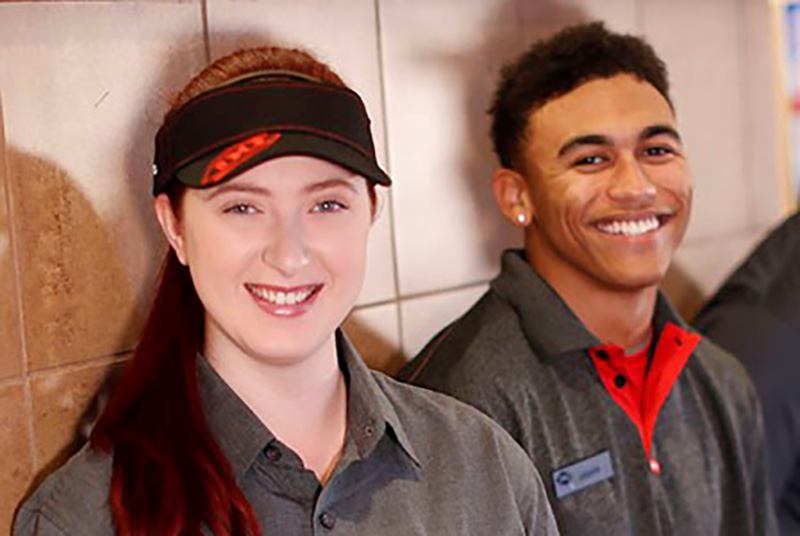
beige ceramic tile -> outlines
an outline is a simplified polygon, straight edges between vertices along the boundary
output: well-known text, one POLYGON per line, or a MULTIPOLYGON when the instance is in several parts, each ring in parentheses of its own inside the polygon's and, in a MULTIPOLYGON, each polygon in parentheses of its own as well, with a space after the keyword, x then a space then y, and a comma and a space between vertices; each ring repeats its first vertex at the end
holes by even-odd
POLYGON ((111 354, 130 347, 137 331, 162 246, 151 211, 149 195, 153 137, 170 93, 203 63, 201 3, 0 4, 0 89, 3 95, 14 222, 19 242, 22 303, 30 369, 37 369, 111 354))
POLYGON ((400 351, 399 323, 397 302, 385 305, 361 308, 351 313, 344 325, 344 330, 363 358, 371 368, 391 374, 395 373, 401 368, 405 361, 400 351))
POLYGON ((37 373, 31 380, 31 392, 33 407, 33 420, 35 448, 37 456, 37 471, 48 472, 62 463, 87 439, 91 425, 98 416, 108 388, 101 389, 103 382, 112 371, 118 371, 120 366, 119 362, 109 363, 104 359, 100 364, 89 364, 78 368, 70 367, 66 370, 56 370, 37 373))
POLYGON ((748 0, 741 3, 742 33, 740 50, 743 76, 742 88, 744 97, 743 110, 745 117, 746 161, 744 170, 751 216, 755 225, 772 225, 781 219, 792 200, 783 190, 778 148, 779 144, 777 125, 778 104, 775 97, 777 80, 775 60, 772 48, 773 31, 770 18, 772 6, 767 2, 748 0))
POLYGON ((3 135, 2 103, 0 101, 0 293, 3 297, 0 301, 0 346, 3 350, 0 356, 0 379, 20 375, 23 370, 23 353, 21 336, 18 297, 17 277, 14 262, 14 254, 12 241, 7 190, 7 167, 5 157, 5 146, 3 135))
MULTIPOLYGON (((383 115, 381 101, 381 83, 379 65, 375 5, 374 0, 267 0, 256 2, 245 0, 208 0, 208 13, 211 55, 216 58, 244 46, 275 44, 305 48, 330 64, 352 88, 362 96, 372 121, 372 129, 379 160, 386 165, 383 115)), ((395 287, 390 222, 390 212, 387 207, 373 229, 371 236, 366 279, 358 303, 364 304, 395 298, 395 287)))
POLYGON ((645 34, 667 65, 672 86, 672 94, 695 183, 695 194, 692 220, 687 238, 696 239, 718 236, 752 225, 747 198, 749 191, 748 181, 763 178, 747 176, 747 147, 752 141, 752 131, 743 111, 745 74, 740 55, 742 44, 742 13, 737 2, 726 0, 707 0, 700 2, 661 0, 641 2, 645 34))
POLYGON ((389 155, 396 181, 394 196, 395 231, 401 295, 413 294, 487 279, 497 270, 501 248, 520 241, 522 237, 503 221, 494 204, 490 187, 495 161, 487 134, 488 122, 486 111, 499 67, 505 59, 520 49, 520 13, 516 3, 498 0, 478 0, 467 2, 452 0, 417 1, 383 0, 379 3, 386 99, 389 155))
POLYGON ((473 287, 417 298, 400 301, 403 331, 402 345, 405 357, 413 358, 430 340, 435 335, 451 322, 468 310, 488 289, 488 285, 482 284, 473 287))
POLYGON ((767 231, 768 227, 745 229, 726 237, 698 240, 683 244, 676 253, 674 260, 663 285, 664 290, 685 318, 691 319, 737 266, 741 263, 767 231))
POLYGON ((29 414, 26 406, 23 386, 19 384, 0 388, 0 456, 3 461, 3 469, 0 473, 0 534, 10 534, 14 511, 29 487, 33 473, 32 451, 29 439, 29 414))

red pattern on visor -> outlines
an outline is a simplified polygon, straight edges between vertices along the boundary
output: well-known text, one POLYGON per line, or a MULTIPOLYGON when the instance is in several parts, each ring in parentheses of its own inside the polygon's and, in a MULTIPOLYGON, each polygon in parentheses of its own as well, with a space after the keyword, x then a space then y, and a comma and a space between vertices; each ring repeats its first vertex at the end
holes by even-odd
POLYGON ((281 133, 260 133, 232 145, 227 148, 213 159, 206 168, 201 181, 201 186, 207 186, 219 183, 231 172, 250 159, 274 145, 281 137, 281 133))

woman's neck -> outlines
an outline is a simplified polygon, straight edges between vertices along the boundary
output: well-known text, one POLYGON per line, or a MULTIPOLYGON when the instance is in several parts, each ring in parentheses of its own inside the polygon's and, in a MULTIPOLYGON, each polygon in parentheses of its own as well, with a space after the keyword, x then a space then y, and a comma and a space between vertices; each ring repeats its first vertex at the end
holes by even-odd
POLYGON ((206 348, 206 356, 214 369, 279 440, 297 453, 308 469, 313 471, 322 484, 326 482, 343 448, 346 430, 347 394, 344 378, 338 364, 335 337, 331 336, 330 340, 321 346, 315 354, 291 364, 276 365, 242 354, 238 356, 219 355, 212 349, 206 348))

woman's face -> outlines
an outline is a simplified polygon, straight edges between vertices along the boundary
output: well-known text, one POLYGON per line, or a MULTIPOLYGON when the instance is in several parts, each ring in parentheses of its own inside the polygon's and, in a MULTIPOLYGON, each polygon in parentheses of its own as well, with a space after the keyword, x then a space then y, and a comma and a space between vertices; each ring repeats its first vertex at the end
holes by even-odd
POLYGON ((328 342, 351 308, 363 282, 368 234, 373 217, 366 180, 335 164, 309 156, 288 156, 267 161, 220 185, 207 189, 187 189, 177 217, 173 214, 165 195, 155 202, 159 217, 180 260, 189 267, 198 294, 205 308, 206 320, 205 349, 215 359, 226 359, 231 353, 277 364, 291 364, 308 358, 328 342))

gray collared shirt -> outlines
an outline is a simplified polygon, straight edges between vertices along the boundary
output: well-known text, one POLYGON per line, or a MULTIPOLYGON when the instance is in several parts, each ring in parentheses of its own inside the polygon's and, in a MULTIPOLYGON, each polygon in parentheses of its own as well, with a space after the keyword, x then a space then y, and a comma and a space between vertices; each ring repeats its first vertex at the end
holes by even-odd
MULTIPOLYGON (((202 358, 199 365, 200 394, 210 427, 231 466, 238 484, 259 518, 264 535, 348 534, 353 535, 485 535, 558 534, 542 483, 526 455, 502 429, 471 408, 445 396, 395 382, 384 375, 369 370, 342 336, 339 340, 340 363, 348 384, 348 423, 344 451, 327 486, 321 487, 313 472, 305 469, 299 456, 273 435, 202 358)), ((47 480, 21 508, 15 524, 15 536, 62 534, 101 535, 114 534, 107 502, 112 458, 85 449, 47 480)))
MULTIPOLYGON (((602 536, 638 535, 655 536, 765 536, 776 532, 767 480, 761 415, 754 389, 738 362, 705 339, 700 341, 672 387, 660 411, 654 429, 651 459, 647 459, 637 427, 604 387, 588 351, 600 344, 557 295, 532 269, 520 251, 505 252, 502 271, 476 306, 446 329, 400 374, 403 378, 452 395, 481 409, 504 427, 525 448, 542 475, 562 534, 602 536)), ((657 339, 667 322, 689 329, 659 294, 653 322, 657 339)))

